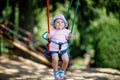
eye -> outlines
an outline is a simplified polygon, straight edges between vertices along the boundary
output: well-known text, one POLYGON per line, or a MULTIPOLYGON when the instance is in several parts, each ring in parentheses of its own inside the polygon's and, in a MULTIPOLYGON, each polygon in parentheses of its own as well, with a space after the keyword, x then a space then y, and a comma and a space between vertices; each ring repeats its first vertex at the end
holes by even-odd
POLYGON ((59 23, 59 21, 56 22, 59 23))
POLYGON ((64 23, 64 21, 61 21, 61 23, 64 23))
POLYGON ((59 21, 56 21, 56 23, 59 23, 59 21))

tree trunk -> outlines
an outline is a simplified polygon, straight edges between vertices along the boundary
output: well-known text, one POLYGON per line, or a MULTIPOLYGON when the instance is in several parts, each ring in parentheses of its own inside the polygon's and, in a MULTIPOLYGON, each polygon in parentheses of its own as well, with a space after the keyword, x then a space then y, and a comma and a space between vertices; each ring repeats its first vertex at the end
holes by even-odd
MULTIPOLYGON (((33 9, 32 4, 32 0, 19 0, 18 5, 19 3, 19 28, 26 30, 32 33, 33 33, 33 27, 34 23, 33 16, 33 11, 32 7, 33 9)), ((25 53, 18 50, 18 55, 19 53, 23 55, 22 56, 26 57, 26 55, 28 59, 30 56, 26 54, 23 54, 25 53)), ((27 36, 26 35, 26 34, 22 32, 19 31, 19 34, 26 37, 29 37, 27 36)), ((28 42, 26 42, 22 39, 18 39, 21 41, 26 44, 28 42)), ((29 44, 28 43, 28 45, 29 45, 29 44)))
POLYGON ((7 0, 0 0, 0 18, 3 17, 2 12, 6 6, 7 2, 7 0))
POLYGON ((34 23, 33 16, 32 4, 32 0, 19 0, 19 23, 20 27, 31 32, 33 32, 33 27, 34 23))

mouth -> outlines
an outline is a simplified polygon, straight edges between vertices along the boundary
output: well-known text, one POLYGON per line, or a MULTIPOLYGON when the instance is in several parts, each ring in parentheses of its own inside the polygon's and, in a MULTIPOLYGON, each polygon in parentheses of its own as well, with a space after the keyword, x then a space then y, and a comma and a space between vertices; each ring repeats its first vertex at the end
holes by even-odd
POLYGON ((57 28, 55 29, 60 30, 62 28, 57 28))

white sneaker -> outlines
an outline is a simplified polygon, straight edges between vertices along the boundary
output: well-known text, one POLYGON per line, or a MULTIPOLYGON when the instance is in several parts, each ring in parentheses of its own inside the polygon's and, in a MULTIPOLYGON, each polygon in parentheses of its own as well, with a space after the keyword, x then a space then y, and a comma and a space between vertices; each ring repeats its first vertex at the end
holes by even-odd
POLYGON ((65 71, 63 70, 59 70, 60 78, 60 79, 64 79, 64 75, 65 71))
POLYGON ((59 72, 56 70, 54 70, 54 74, 55 80, 60 80, 59 72))
POLYGON ((58 75, 54 75, 55 79, 56 80, 60 80, 60 76, 58 75))

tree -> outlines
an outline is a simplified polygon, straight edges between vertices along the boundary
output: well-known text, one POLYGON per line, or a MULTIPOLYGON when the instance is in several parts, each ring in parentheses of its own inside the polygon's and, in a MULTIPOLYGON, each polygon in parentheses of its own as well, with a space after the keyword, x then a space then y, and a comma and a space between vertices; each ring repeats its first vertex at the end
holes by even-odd
POLYGON ((3 18, 2 12, 6 6, 7 0, 0 0, 0 19, 2 17, 3 18))
POLYGON ((89 34, 90 32, 93 37, 93 46, 95 50, 95 54, 94 59, 95 59, 95 63, 94 65, 98 67, 105 67, 116 68, 120 69, 120 65, 118 64, 120 60, 120 48, 119 50, 120 44, 120 39, 119 35, 120 33, 120 29, 119 25, 120 26, 119 22, 115 16, 115 15, 112 14, 112 13, 109 15, 106 14, 108 13, 104 12, 107 10, 103 9, 102 10, 99 14, 103 14, 99 16, 101 17, 100 18, 95 20, 96 21, 91 21, 91 26, 90 24, 88 31, 89 29, 89 34))
MULTIPOLYGON (((32 1, 34 0, 19 0, 18 2, 19 14, 19 18, 18 16, 19 20, 19 28, 17 29, 20 29, 28 31, 32 33, 33 33, 34 22, 33 15, 33 5, 32 1)), ((24 52, 19 49, 17 49, 17 54, 22 56, 25 57, 30 58, 30 55, 26 54, 24 53, 26 52, 24 52)), ((17 30, 20 32, 18 32, 20 36, 21 35, 27 37, 28 37, 29 34, 26 35, 25 33, 27 32, 23 31, 25 32, 21 32, 21 30, 17 30)), ((24 43, 29 45, 28 42, 25 41, 21 38, 18 39, 24 43)), ((14 4, 13 1, 12 4, 14 4)))
POLYGON ((33 33, 34 22, 33 15, 33 6, 32 1, 34 0, 19 0, 19 25, 20 27, 33 33))

